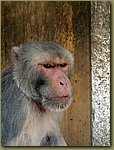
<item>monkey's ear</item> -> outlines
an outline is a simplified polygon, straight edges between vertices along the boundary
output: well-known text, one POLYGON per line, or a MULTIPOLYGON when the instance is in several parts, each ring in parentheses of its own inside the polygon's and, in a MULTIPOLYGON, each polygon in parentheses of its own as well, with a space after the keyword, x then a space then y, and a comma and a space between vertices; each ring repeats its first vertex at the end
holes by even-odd
POLYGON ((19 57, 19 53, 20 47, 16 46, 14 46, 13 48, 12 46, 11 55, 12 61, 14 62, 18 61, 19 57))

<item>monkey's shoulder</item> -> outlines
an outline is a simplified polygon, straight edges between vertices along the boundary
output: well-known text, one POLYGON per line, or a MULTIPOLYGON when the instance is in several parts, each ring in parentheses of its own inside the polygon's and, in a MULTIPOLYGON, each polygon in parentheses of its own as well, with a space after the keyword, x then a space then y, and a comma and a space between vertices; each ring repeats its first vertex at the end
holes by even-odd
POLYGON ((1 78, 1 87, 2 101, 6 100, 5 101, 11 100, 10 101, 10 103, 12 98, 13 100, 17 98, 21 91, 20 91, 16 85, 15 81, 13 79, 13 66, 12 66, 8 68, 2 73, 1 78))
POLYGON ((8 84, 8 86, 10 82, 11 83, 13 79, 13 67, 12 66, 10 67, 5 70, 4 71, 1 76, 1 82, 2 86, 4 86, 8 84))

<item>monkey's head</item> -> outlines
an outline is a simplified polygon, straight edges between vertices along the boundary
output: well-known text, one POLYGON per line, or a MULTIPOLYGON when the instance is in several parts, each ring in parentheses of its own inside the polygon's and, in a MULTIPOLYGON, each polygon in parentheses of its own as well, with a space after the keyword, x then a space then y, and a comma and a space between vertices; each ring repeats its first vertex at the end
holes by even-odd
POLYGON ((35 101, 44 108, 46 109, 53 110, 63 110, 69 106, 71 102, 72 99, 71 86, 70 80, 69 80, 73 65, 73 58, 69 52, 62 47, 54 43, 45 43, 32 42, 34 43, 29 43, 21 45, 19 46, 21 47, 13 47, 12 50, 12 58, 14 66, 14 68, 13 77, 16 82, 17 85, 24 93, 29 99, 35 101))

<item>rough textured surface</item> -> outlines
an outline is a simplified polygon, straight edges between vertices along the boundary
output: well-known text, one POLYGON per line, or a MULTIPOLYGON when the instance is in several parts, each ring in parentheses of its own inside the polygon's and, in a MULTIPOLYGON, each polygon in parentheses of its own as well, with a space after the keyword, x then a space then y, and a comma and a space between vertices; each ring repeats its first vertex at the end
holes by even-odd
POLYGON ((110 2, 91 2, 91 24, 92 30, 91 35, 92 33, 91 41, 91 45, 92 57, 91 61, 92 67, 92 116, 93 114, 92 121, 92 145, 95 146, 110 146, 110 2))

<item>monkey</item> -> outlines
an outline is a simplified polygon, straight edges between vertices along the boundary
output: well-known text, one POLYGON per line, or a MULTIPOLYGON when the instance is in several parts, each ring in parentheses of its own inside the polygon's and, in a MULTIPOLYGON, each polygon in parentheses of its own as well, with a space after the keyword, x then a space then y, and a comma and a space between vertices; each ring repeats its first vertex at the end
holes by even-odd
POLYGON ((74 60, 72 54, 67 50, 58 44, 51 42, 40 42, 34 41, 36 42, 30 42, 22 44, 18 46, 13 46, 11 52, 12 64, 3 72, 1 77, 2 81, 1 82, 2 86, 1 91, 2 96, 1 109, 1 129, 2 133, 1 142, 2 146, 67 146, 67 144, 61 133, 60 128, 60 124, 63 114, 64 110, 66 110, 70 105, 72 101, 72 88, 71 84, 70 79, 72 73, 73 65, 74 60))

